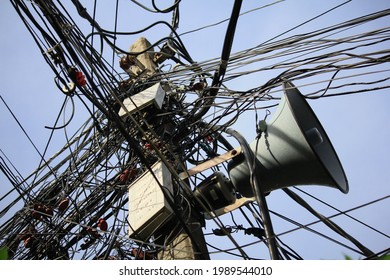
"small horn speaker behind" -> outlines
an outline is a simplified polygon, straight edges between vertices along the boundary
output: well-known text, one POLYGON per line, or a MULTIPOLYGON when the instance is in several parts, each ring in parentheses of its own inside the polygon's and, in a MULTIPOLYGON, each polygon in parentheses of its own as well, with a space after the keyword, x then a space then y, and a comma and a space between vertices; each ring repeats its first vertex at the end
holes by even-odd
MULTIPOLYGON (((297 88, 290 82, 284 82, 284 93, 275 115, 268 125, 266 130, 261 137, 249 144, 255 156, 256 161, 254 165, 256 176, 259 176, 261 187, 266 194, 280 188, 297 185, 321 185, 337 188, 344 193, 348 192, 349 188, 345 173, 337 155, 325 131, 309 105, 297 88)), ((244 154, 229 161, 228 168, 230 179, 237 190, 245 197, 253 197, 253 193, 249 170, 244 154)))

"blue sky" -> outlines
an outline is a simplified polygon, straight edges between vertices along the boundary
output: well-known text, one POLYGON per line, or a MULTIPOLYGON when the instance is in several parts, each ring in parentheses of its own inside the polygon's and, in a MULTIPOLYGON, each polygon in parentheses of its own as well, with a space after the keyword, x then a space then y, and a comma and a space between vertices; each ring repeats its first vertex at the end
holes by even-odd
MULTIPOLYGON (((302 188, 340 210, 344 211, 379 198, 389 195, 390 133, 388 121, 390 117, 390 100, 389 89, 379 91, 310 100, 309 102, 328 134, 344 167, 350 186, 350 191, 347 195, 331 188, 312 186, 302 188)), ((42 57, 31 36, 9 2, 2 1, 0 5, 0 31, 2 35, 0 46, 0 93, 41 152, 44 148, 50 132, 43 126, 52 126, 63 101, 63 95, 53 83, 54 75, 42 57)), ((329 1, 287 0, 240 17, 232 50, 232 54, 259 45, 308 20, 344 2, 333 0, 329 1)), ((4 105, 0 102, 0 148, 23 175, 27 175, 34 170, 39 162, 38 155, 4 105)), ((194 1, 182 0, 178 34, 225 19, 230 16, 233 1, 194 1)), ((327 26, 370 13, 390 8, 389 1, 373 1, 355 0, 286 34, 285 37, 314 31, 327 26)), ((283 235, 284 242, 298 248, 304 258, 315 259, 342 259, 345 253, 357 258, 356 254, 309 233, 294 232, 283 235)), ((227 23, 182 36, 184 43, 194 60, 200 62, 220 56, 227 23)), ((390 247, 390 240, 346 217, 338 217, 333 219, 349 233, 375 252, 390 247)), ((354 217, 387 234, 390 230, 388 210, 390 205, 388 199, 349 213, 354 217)), ((118 24, 120 30, 136 30, 154 22, 154 16, 137 8, 125 1, 120 1, 122 7, 118 24)), ((315 218, 292 203, 280 192, 276 191, 267 197, 269 208, 286 214, 302 223, 311 223, 315 218)), ((272 78, 274 71, 258 72, 233 81, 231 87, 238 90, 250 89, 272 78)), ((254 127, 255 119, 253 113, 249 112, 241 117, 234 127, 251 142, 255 135, 254 127)), ((113 29, 114 7, 105 1, 98 4, 97 17, 102 26, 108 29, 113 29)), ((170 31, 159 26, 143 35, 153 42, 168 35, 170 31)), ((351 33, 371 30, 387 26, 383 20, 352 29, 351 33)), ((47 153, 48 158, 64 144, 64 135, 58 133, 47 153)), ((275 232, 281 233, 295 227, 273 216, 275 232)), ((241 11, 245 12, 273 1, 244 1, 241 11)), ((76 112, 72 127, 77 128, 88 116, 84 109, 76 112)), ((316 78, 300 81, 300 89, 303 94, 316 90, 305 83, 312 83, 316 78)), ((335 211, 312 200, 313 205, 325 216, 332 215, 335 211)), ((117 40, 125 50, 138 36, 128 36, 117 40)), ((10 186, 0 174, 2 185, 1 196, 10 186)), ((379 48, 390 49, 390 42, 383 42, 379 48)), ((269 257, 263 247, 259 252, 260 257, 269 257)), ((217 237, 212 241, 220 246, 224 245, 217 237)), ((90 26, 83 21, 82 26, 85 30, 90 30, 90 26)), ((322 226, 315 224, 313 228, 326 231, 322 226)), ((390 69, 388 61, 381 69, 386 70, 390 69)), ((386 73, 378 73, 378 77, 390 75, 386 73)), ((251 250, 252 255, 257 255, 256 248, 251 250)), ((225 258, 215 253, 215 258, 225 258)), ((362 79, 358 75, 350 79, 362 79)), ((164 18, 170 21, 170 14, 164 18)))

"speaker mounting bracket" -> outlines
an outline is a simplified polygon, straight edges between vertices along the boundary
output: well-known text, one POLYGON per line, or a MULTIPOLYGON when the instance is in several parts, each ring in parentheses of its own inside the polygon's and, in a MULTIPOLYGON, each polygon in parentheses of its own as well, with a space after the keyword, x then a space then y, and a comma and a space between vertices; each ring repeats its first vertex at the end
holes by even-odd
POLYGON ((245 205, 254 201, 255 201, 255 198, 253 197, 249 198, 245 197, 240 197, 242 198, 237 199, 234 203, 219 209, 217 209, 212 212, 204 212, 204 215, 205 219, 209 220, 214 218, 218 216, 220 216, 233 211, 245 205))
POLYGON ((197 174, 217 165, 221 163, 229 160, 239 155, 242 151, 240 147, 238 147, 223 154, 213 158, 198 165, 194 167, 179 174, 179 179, 183 180, 189 177, 197 174))

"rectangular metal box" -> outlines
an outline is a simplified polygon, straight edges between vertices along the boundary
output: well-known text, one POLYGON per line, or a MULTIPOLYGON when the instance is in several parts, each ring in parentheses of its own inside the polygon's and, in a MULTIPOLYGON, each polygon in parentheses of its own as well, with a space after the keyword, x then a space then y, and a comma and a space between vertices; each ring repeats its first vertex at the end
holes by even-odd
POLYGON ((124 117, 127 114, 126 109, 130 113, 133 113, 153 104, 161 110, 165 95, 165 92, 162 87, 160 83, 158 83, 146 89, 123 100, 123 105, 125 106, 126 110, 125 109, 121 107, 118 113, 120 117, 124 117))
POLYGON ((152 169, 158 181, 157 182, 151 172, 147 171, 137 180, 129 186, 129 211, 128 215, 129 229, 129 236, 134 239, 145 241, 150 238, 156 229, 160 227, 173 216, 173 212, 160 186, 158 182, 163 186, 166 194, 172 197, 173 190, 171 174, 165 164, 160 161, 153 165, 152 169))

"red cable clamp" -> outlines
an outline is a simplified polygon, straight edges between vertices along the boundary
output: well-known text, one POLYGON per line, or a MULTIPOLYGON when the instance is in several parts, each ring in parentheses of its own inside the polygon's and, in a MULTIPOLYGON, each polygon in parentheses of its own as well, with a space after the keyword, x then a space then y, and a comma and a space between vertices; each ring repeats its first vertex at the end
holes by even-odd
POLYGON ((75 80, 77 84, 78 85, 82 87, 86 85, 87 83, 85 77, 81 71, 75 70, 74 77, 75 75, 75 80))
POLYGON ((87 82, 83 73, 76 68, 74 67, 69 67, 68 69, 68 73, 70 77, 74 83, 81 87, 85 86, 87 83, 87 82))

